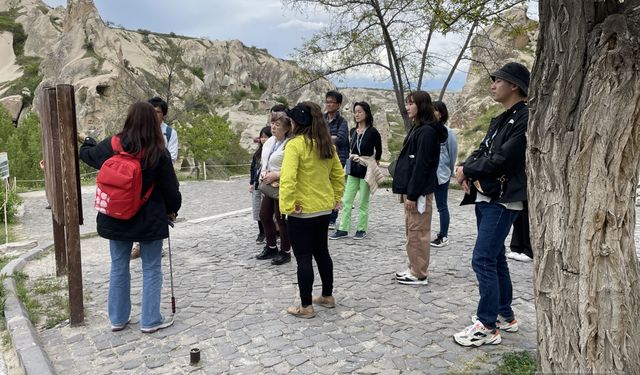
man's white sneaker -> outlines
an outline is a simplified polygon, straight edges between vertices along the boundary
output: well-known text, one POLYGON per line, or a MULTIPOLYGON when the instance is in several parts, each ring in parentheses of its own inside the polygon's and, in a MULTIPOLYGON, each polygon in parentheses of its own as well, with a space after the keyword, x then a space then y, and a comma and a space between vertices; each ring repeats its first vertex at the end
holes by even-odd
MULTIPOLYGON (((496 327, 501 331, 510 332, 517 332, 518 330, 518 323, 517 321, 514 317, 511 322, 508 322, 503 316, 499 314, 497 317, 496 323, 496 327)), ((473 315, 471 318, 471 322, 475 324, 478 320, 477 315, 473 315)))
POLYGON ((480 321, 476 321, 476 323, 453 335, 454 341, 459 345, 467 347, 473 346, 478 347, 485 344, 496 345, 501 343, 500 331, 497 329, 491 330, 486 328, 480 321))
POLYGON ((418 278, 412 274, 410 273, 404 275, 400 277, 396 277, 396 279, 400 284, 407 285, 427 285, 428 281, 427 277, 421 278, 423 279, 418 278))
POLYGON ((410 269, 408 267, 406 270, 394 273, 396 278, 401 278, 407 275, 410 275, 411 273, 410 269))
POLYGON ((512 259, 523 262, 531 262, 534 260, 531 258, 523 253, 516 253, 513 257, 512 259))
POLYGON ((510 251, 506 253, 506 258, 511 259, 515 259, 515 258, 518 253, 517 253, 513 251, 510 251))

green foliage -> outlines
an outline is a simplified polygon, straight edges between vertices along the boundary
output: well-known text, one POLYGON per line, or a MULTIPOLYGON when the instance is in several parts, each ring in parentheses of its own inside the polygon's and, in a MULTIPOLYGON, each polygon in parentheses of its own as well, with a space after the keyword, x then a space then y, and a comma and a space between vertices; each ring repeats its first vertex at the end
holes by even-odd
POLYGON ((203 68, 198 66, 199 67, 190 67, 189 69, 193 75, 194 75, 204 82, 205 78, 205 76, 203 68))
POLYGON ((67 285, 66 278, 46 277, 39 278, 29 283, 29 275, 17 270, 14 274, 14 278, 16 282, 18 297, 25 308, 30 321, 35 325, 39 324, 42 317, 45 317, 44 328, 52 328, 63 321, 69 319, 69 309, 68 298, 66 293, 67 285))
POLYGON ((17 8, 12 8, 8 11, 4 12, 0 12, 0 31, 7 31, 13 33, 13 46, 14 52, 16 56, 22 56, 24 53, 24 45, 26 41, 27 37, 22 25, 20 23, 16 22, 16 18, 19 16, 17 8))
POLYGON ((176 128, 180 135, 181 143, 186 146, 187 151, 194 159, 198 169, 204 161, 209 166, 220 165, 223 171, 218 171, 224 174, 242 173, 247 170, 245 166, 239 167, 226 167, 224 166, 248 163, 251 155, 239 145, 239 136, 230 129, 229 124, 225 119, 217 115, 195 115, 189 123, 179 123, 176 128))
POLYGON ((279 96, 275 98, 275 101, 288 107, 289 107, 289 104, 288 99, 284 96, 279 96))
POLYGON ((257 84, 252 84, 250 85, 251 89, 251 94, 252 98, 257 99, 258 99, 263 95, 267 88, 266 84, 260 82, 256 85, 257 84))
POLYGON ((496 367, 496 375, 532 375, 536 373, 537 365, 536 359, 531 353, 524 351, 513 352, 502 355, 502 362, 496 367))
POLYGON ((39 120, 37 114, 33 113, 29 113, 19 127, 15 129, 8 141, 7 150, 9 160, 10 174, 20 180, 39 180, 43 179, 43 174, 39 166, 39 161, 42 160, 41 131, 39 120))
POLYGON ((13 95, 20 94, 28 105, 32 103, 36 87, 41 82, 42 77, 39 73, 39 68, 42 58, 38 57, 29 57, 24 55, 24 46, 27 36, 22 25, 15 20, 19 15, 17 7, 10 10, 5 12, 0 12, 0 31, 7 31, 13 33, 13 49, 16 56, 16 63, 23 67, 23 75, 12 82, 4 95, 13 95))
MULTIPOLYGON (((7 214, 7 222, 11 224, 16 222, 18 208, 22 201, 20 197, 14 189, 8 189, 7 214)), ((4 210, 3 205, 5 201, 5 186, 4 188, 5 181, 0 179, 0 223, 4 224, 4 210)), ((0 228, 0 238, 3 242, 2 243, 6 242, 6 236, 5 238, 4 228, 0 228)), ((11 241, 14 237, 14 233, 10 228, 9 233, 9 238, 11 241)))
POLYGON ((29 278, 27 274, 21 271, 15 271, 13 277, 16 283, 17 291, 17 296, 26 310, 29 320, 34 323, 38 322, 40 315, 39 310, 41 306, 39 302, 31 297, 29 294, 29 288, 27 284, 28 278, 29 278))
POLYGON ((249 93, 247 91, 243 90, 239 90, 231 93, 231 97, 233 98, 235 104, 237 104, 244 99, 248 97, 249 97, 249 93))
POLYGON ((459 147, 458 160, 465 160, 468 155, 469 150, 474 151, 487 133, 491 120, 498 115, 504 110, 502 106, 497 104, 486 109, 484 113, 477 118, 477 119, 473 124, 469 125, 462 129, 458 136, 459 147))

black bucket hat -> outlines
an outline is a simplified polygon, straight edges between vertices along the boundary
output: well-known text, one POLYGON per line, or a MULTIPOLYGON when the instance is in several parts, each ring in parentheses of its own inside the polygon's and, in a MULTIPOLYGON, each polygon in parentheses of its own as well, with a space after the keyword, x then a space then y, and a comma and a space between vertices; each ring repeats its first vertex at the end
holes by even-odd
POLYGON ((303 126, 307 126, 311 125, 312 121, 312 117, 311 113, 310 108, 302 103, 298 103, 296 106, 291 109, 285 111, 288 117, 292 119, 297 125, 303 126))
POLYGON ((493 72, 490 76, 493 81, 498 78, 505 80, 519 87, 523 92, 528 97, 528 88, 530 80, 530 73, 528 69, 523 65, 519 63, 515 62, 509 62, 497 71, 493 72))

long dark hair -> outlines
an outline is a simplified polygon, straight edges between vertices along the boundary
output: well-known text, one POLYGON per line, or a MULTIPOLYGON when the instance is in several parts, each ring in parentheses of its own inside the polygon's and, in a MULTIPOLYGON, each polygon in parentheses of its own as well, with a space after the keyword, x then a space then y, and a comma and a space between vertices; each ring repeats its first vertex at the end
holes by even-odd
POLYGON ((258 160, 261 156, 263 148, 263 144, 264 143, 260 142, 260 138, 264 135, 268 135, 266 136, 270 137, 272 136, 271 128, 270 126, 266 126, 261 129, 261 130, 259 134, 258 143, 258 147, 253 156, 254 160, 258 160))
POLYGON ((416 91, 409 94, 406 98, 406 102, 412 102, 416 104, 418 110, 416 116, 413 120, 413 125, 417 127, 427 122, 435 121, 434 109, 430 95, 424 91, 416 91))
POLYGON ((440 121, 444 124, 448 123, 447 122, 449 117, 448 110, 444 102, 440 101, 435 101, 434 100, 433 105, 436 111, 440 112, 440 121))
MULTIPOLYGON (((355 106, 360 106, 364 111, 366 115, 365 121, 365 125, 368 127, 373 127, 373 117, 370 106, 368 103, 363 101, 364 102, 358 102, 354 103, 353 107, 353 111, 355 111, 355 106)), ((355 123, 355 118, 354 121, 355 123)), ((357 122, 356 125, 357 127, 357 122)))
POLYGON ((322 110, 319 105, 310 101, 301 102, 309 111, 312 117, 312 121, 310 125, 301 125, 296 123, 296 125, 293 130, 294 136, 300 135, 304 136, 306 144, 311 144, 311 148, 315 148, 320 159, 331 159, 334 155, 334 148, 328 128, 323 117, 322 110))
POLYGON ((130 106, 122 131, 117 134, 120 138, 124 150, 131 154, 137 154, 143 151, 143 155, 141 163, 143 169, 147 169, 152 167, 157 163, 161 156, 166 150, 165 141, 153 106, 146 102, 137 102, 130 106))

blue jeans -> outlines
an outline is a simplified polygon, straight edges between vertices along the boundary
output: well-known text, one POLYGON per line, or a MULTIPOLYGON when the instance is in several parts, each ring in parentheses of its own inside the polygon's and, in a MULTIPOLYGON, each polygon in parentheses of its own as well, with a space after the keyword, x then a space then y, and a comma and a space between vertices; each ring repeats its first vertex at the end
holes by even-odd
MULTIPOLYGON (((126 323, 130 318, 131 307, 130 284, 130 259, 133 242, 129 241, 110 240, 111 266, 109 283, 108 310, 110 320, 112 325, 120 325, 126 323)), ((163 318, 160 312, 160 297, 163 279, 161 264, 162 240, 140 242, 140 251, 143 275, 142 298, 142 304, 140 324, 140 328, 150 328, 162 322, 163 318)))
POLYGON ((508 319, 514 316, 511 308, 512 296, 512 286, 508 267, 506 259, 504 242, 519 211, 510 210, 497 203, 478 202, 475 207, 477 223, 477 238, 473 252, 472 265, 477 277, 479 285, 480 299, 477 309, 478 319, 489 329, 495 328, 498 313, 508 319))
POLYGON ((439 214, 440 227, 438 235, 441 237, 448 237, 448 230, 450 221, 450 217, 447 202, 448 197, 449 181, 445 182, 445 183, 437 185, 434 191, 435 200, 437 209, 439 214))

